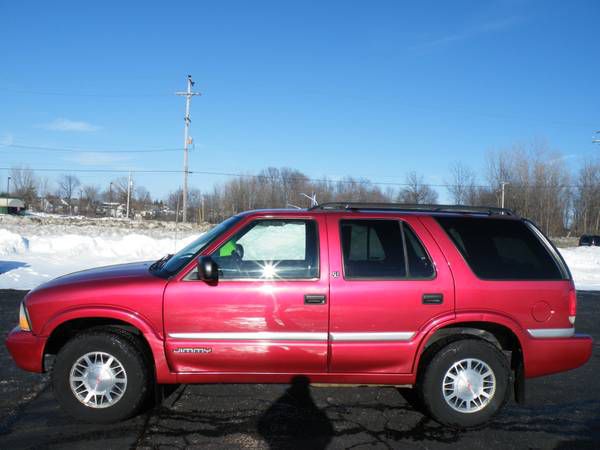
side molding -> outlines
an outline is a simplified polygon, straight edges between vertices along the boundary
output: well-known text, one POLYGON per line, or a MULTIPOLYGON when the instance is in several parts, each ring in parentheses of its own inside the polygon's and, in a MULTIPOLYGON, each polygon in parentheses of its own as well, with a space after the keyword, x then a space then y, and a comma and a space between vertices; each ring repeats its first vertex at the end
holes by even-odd
POLYGON ((529 329, 527 330, 530 336, 536 338, 559 338, 563 337, 565 338, 572 337, 575 333, 575 328, 552 328, 554 329, 546 328, 542 328, 538 329, 529 329))

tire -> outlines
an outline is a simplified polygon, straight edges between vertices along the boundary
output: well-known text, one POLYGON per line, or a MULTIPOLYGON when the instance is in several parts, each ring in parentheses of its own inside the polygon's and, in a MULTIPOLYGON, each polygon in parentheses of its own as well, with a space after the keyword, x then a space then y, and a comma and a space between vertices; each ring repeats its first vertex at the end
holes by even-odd
POLYGON ((444 425, 456 428, 469 428, 481 426, 491 420, 505 404, 510 394, 511 373, 506 356, 495 346, 485 341, 477 339, 464 339, 452 342, 439 349, 428 362, 419 386, 420 395, 425 409, 434 420, 444 425))
POLYGON ((61 349, 56 358, 52 374, 52 383, 55 396, 65 411, 75 418, 94 423, 108 423, 120 421, 131 417, 139 411, 151 390, 151 375, 147 361, 135 337, 127 333, 104 330, 93 330, 79 334, 67 342, 61 349))

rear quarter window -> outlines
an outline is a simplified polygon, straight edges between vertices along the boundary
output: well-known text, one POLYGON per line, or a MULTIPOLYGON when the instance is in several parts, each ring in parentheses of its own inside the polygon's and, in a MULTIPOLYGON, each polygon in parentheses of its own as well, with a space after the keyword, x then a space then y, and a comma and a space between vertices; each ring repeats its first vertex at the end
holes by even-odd
POLYGON ((565 278, 557 263, 546 247, 523 221, 472 217, 438 217, 437 220, 456 246, 472 270, 479 278, 489 280, 560 280, 565 278))

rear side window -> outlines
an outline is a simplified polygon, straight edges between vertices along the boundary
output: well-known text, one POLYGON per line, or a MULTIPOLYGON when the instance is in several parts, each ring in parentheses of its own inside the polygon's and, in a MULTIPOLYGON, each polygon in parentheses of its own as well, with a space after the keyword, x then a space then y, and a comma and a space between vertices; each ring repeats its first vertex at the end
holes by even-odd
POLYGON ((431 278, 434 274, 433 264, 417 237, 406 225, 396 220, 341 220, 340 227, 345 279, 400 279, 431 278))
POLYGON ((490 280, 556 280, 564 278, 557 264, 544 245, 527 226, 524 221, 468 217, 469 218, 442 217, 437 219, 446 232, 457 247, 475 274, 480 278, 490 280))

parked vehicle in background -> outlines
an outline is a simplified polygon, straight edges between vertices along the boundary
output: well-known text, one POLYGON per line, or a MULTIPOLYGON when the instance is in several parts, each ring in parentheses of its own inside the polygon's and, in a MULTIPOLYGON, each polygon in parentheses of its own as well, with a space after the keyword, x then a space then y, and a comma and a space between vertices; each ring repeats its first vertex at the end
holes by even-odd
POLYGON ((44 355, 57 355, 51 376, 57 400, 75 417, 94 422, 114 422, 134 415, 157 385, 180 383, 285 383, 302 374, 315 383, 393 385, 415 387, 427 412, 440 423, 454 427, 475 427, 491 419, 503 406, 513 391, 518 402, 524 399, 525 379, 577 368, 591 358, 592 338, 575 334, 576 294, 570 272, 556 248, 533 223, 505 209, 426 205, 332 203, 305 210, 254 210, 229 218, 174 255, 152 263, 135 263, 88 270, 57 278, 28 293, 20 308, 19 325, 7 337, 7 346, 18 365, 27 371, 44 372, 44 355))
POLYGON ((600 236, 596 235, 582 235, 579 240, 579 246, 600 246, 600 236))

